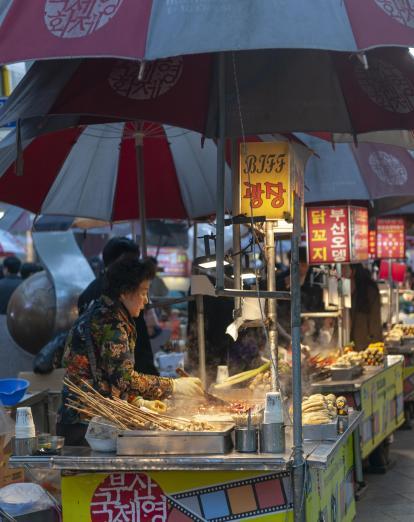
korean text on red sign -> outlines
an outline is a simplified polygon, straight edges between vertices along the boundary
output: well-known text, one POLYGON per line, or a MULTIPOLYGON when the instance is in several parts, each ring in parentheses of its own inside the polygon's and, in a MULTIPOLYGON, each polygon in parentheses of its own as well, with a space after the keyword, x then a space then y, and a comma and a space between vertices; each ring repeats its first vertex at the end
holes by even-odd
POLYGON ((307 227, 308 259, 310 264, 316 264, 346 262, 350 262, 349 219, 349 214, 348 207, 312 207, 307 209, 307 227))

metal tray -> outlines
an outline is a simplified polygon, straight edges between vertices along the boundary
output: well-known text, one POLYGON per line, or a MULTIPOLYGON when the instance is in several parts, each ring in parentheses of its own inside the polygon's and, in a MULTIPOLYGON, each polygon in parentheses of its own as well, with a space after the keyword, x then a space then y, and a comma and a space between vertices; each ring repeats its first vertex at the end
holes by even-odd
POLYGON ((217 431, 199 432, 167 431, 124 431, 119 433, 117 440, 117 455, 194 455, 225 454, 231 451, 233 447, 233 443, 231 435, 234 428, 234 423, 216 424, 217 431))
POLYGON ((333 366, 331 366, 331 375, 332 381, 352 380, 358 377, 362 374, 363 370, 362 366, 356 365, 349 368, 336 368, 333 366))
POLYGON ((325 424, 314 425, 308 424, 303 424, 303 440, 322 441, 332 441, 337 439, 338 435, 337 421, 333 421, 333 422, 325 424))

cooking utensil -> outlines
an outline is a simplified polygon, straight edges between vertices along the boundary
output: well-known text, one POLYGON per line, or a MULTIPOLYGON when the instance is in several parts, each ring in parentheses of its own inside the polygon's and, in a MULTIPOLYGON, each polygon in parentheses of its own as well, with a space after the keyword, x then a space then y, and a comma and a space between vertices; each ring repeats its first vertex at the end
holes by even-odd
MULTIPOLYGON (((219 405, 228 406, 229 402, 222 399, 206 391, 204 391, 204 395, 205 399, 211 403, 219 405)), ((184 370, 180 368, 176 368, 176 372, 178 376, 183 377, 190 377, 190 375, 184 370)))

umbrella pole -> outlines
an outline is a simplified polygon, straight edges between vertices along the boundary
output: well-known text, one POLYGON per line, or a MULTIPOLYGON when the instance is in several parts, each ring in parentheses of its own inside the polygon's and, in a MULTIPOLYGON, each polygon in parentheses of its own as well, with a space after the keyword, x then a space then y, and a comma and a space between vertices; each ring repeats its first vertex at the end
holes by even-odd
POLYGON ((219 83, 218 88, 219 92, 218 100, 219 136, 217 146, 217 199, 216 222, 216 291, 224 290, 224 202, 225 180, 225 57, 224 53, 220 53, 218 60, 218 77, 219 83))
POLYGON ((292 334, 292 376, 293 398, 293 494, 294 522, 303 522, 305 519, 304 485, 305 479, 305 462, 303 452, 302 427, 302 413, 301 404, 302 400, 301 369, 301 347, 300 340, 301 318, 301 301, 300 286, 299 263, 299 244, 301 232, 301 202, 299 194, 294 194, 294 218, 291 251, 291 312, 292 334))
POLYGON ((141 240, 140 244, 141 248, 141 255, 143 258, 147 257, 146 221, 145 187, 144 173, 143 144, 144 133, 142 131, 142 125, 138 121, 136 125, 135 142, 137 170, 138 192, 139 212, 141 227, 141 240))
POLYGON ((202 295, 196 295, 196 303, 197 325, 198 354, 199 362, 199 376, 202 382, 203 387, 205 390, 207 381, 206 376, 206 363, 205 340, 205 333, 204 310, 204 304, 202 295))
MULTIPOLYGON (((233 137, 231 140, 231 154, 232 176, 232 204, 233 218, 240 213, 240 184, 238 162, 238 151, 237 142, 233 137)), ((241 256, 240 254, 241 248, 240 225, 233 223, 233 254, 232 258, 233 262, 234 282, 234 289, 242 289, 241 270, 241 256)), ((235 300, 234 306, 236 313, 241 313, 241 297, 235 297, 234 302, 235 300)))
MULTIPOLYGON (((268 331, 271 362, 271 368, 272 386, 273 392, 277 390, 278 353, 277 316, 277 303, 276 299, 272 298, 267 300, 267 314, 269 322, 269 327, 268 331)), ((273 221, 266 221, 265 225, 266 241, 267 276, 267 290, 274 292, 276 289, 276 275, 275 271, 276 263, 275 238, 273 225, 273 221)))

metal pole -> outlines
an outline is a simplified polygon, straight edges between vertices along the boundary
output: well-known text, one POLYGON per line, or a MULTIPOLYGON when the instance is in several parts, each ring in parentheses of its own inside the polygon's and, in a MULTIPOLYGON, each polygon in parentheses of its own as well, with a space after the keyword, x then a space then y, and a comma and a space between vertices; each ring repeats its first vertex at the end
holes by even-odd
MULTIPOLYGON (((278 351, 277 313, 277 303, 276 299, 267 299, 267 314, 269 323, 268 332, 270 352, 271 362, 272 390, 277 391, 278 351)), ((275 241, 274 230, 272 221, 266 221, 265 226, 266 238, 266 242, 267 278, 267 291, 276 291, 276 273, 275 269, 276 265, 276 260, 275 241)))
POLYGON ((388 321, 387 330, 391 330, 393 311, 393 294, 392 273, 392 261, 390 258, 388 261, 388 272, 389 294, 389 308, 388 321))
POLYGON ((300 341, 301 319, 301 303, 299 265, 299 244, 301 233, 301 202, 299 194, 295 194, 294 199, 294 218, 291 251, 291 313, 292 335, 292 376, 293 398, 293 477, 294 493, 293 497, 294 517, 294 522, 303 522, 305 519, 304 485, 305 471, 305 462, 303 452, 302 429, 302 415, 301 404, 302 400, 301 379, 301 345, 300 341))
POLYGON ((197 327, 198 352, 199 360, 199 375, 202 382, 204 389, 206 386, 206 364, 205 341, 204 309, 203 296, 198 294, 196 297, 197 327))
POLYGON ((344 324, 343 318, 344 304, 344 298, 342 282, 342 269, 341 264, 338 263, 336 266, 337 271, 338 285, 338 319, 337 323, 338 331, 338 345, 342 354, 343 351, 344 343, 344 330, 343 332, 344 324))
POLYGON ((197 245, 198 227, 198 223, 196 222, 194 222, 193 227, 193 262, 197 257, 197 245))
MULTIPOLYGON (((231 154, 232 176, 232 207, 233 217, 239 215, 240 211, 240 187, 239 166, 238 161, 239 160, 237 139, 232 138, 231 143, 231 154)), ((240 252, 241 248, 240 225, 238 224, 233 224, 233 258, 234 289, 238 290, 242 289, 242 281, 241 256, 240 252)), ((241 305, 241 298, 236 296, 234 300, 235 304, 235 310, 237 314, 240 309, 241 305)))
POLYGON ((363 470, 362 460, 361 447, 360 430, 358 425, 354 430, 353 437, 354 458, 355 470, 355 479, 358 484, 364 485, 363 470))
POLYGON ((225 91, 225 55, 220 53, 218 59, 218 113, 218 122, 219 126, 217 150, 217 202, 216 225, 216 290, 224 290, 224 203, 225 181, 225 91))
POLYGON ((138 122, 136 123, 135 144, 136 156, 138 189, 139 209, 139 213, 141 228, 141 256, 145 258, 147 255, 146 222, 146 214, 145 191, 144 166, 143 153, 143 142, 144 134, 142 131, 142 124, 138 122))

